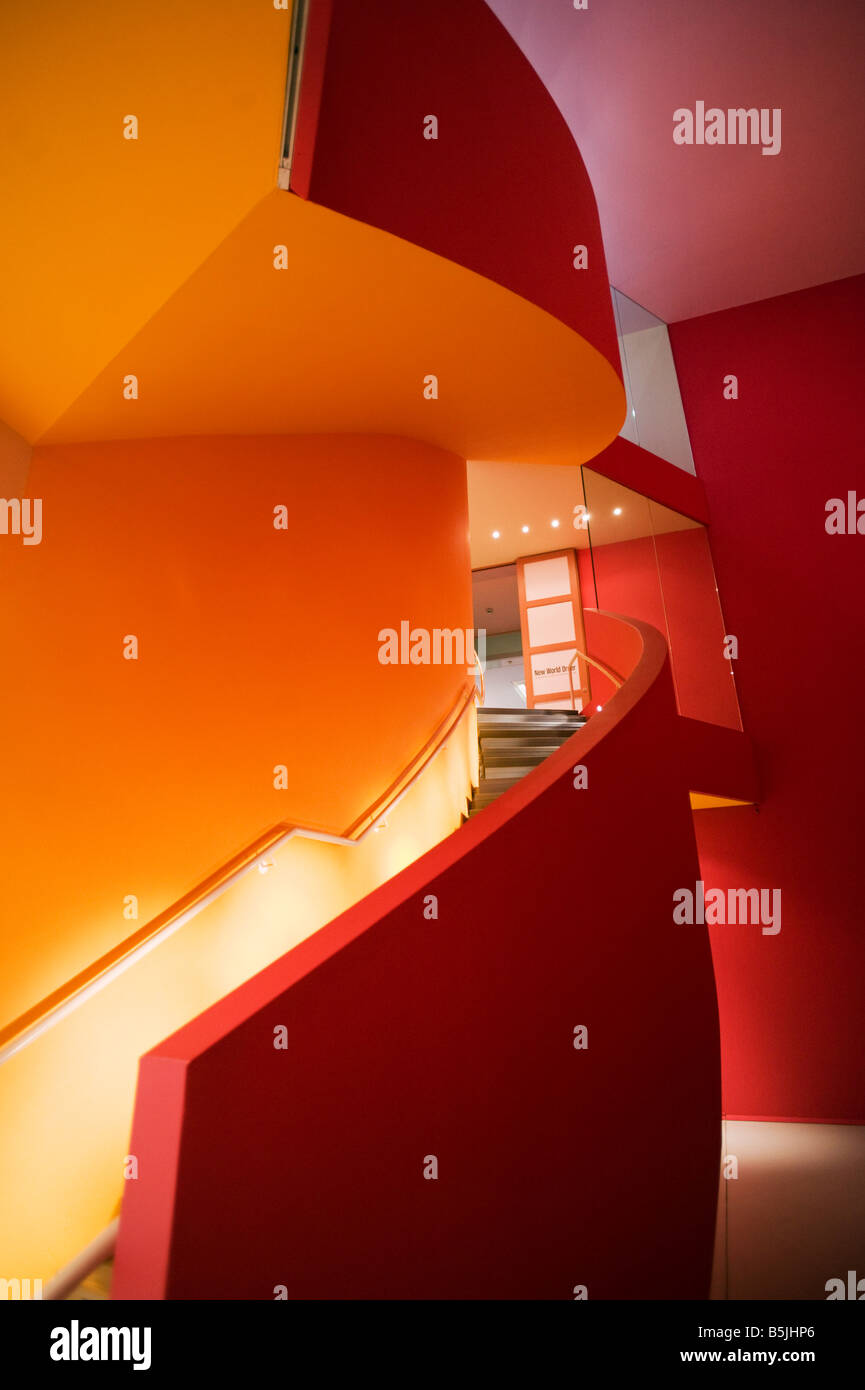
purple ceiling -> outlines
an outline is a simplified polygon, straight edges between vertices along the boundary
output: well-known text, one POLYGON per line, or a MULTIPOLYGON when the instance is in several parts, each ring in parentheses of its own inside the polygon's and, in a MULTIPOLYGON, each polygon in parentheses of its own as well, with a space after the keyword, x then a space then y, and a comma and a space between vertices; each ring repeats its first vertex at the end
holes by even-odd
POLYGON ((576 11, 572 0, 486 0, 530 59, 563 113, 580 148, 596 192, 612 284, 669 322, 863 272, 865 261, 865 0, 588 0, 588 9, 576 11), (674 110, 695 107, 699 100, 708 108, 782 108, 780 154, 763 156, 759 145, 678 145, 673 141, 674 110))

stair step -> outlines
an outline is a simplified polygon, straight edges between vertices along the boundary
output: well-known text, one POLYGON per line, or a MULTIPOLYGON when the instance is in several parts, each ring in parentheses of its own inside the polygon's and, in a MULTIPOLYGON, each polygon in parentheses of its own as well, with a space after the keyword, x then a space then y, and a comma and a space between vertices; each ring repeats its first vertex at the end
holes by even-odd
POLYGON ((554 716, 549 722, 521 717, 499 717, 492 719, 483 718, 478 714, 478 732, 480 737, 492 736, 503 737, 511 736, 526 737, 536 736, 545 737, 558 734, 568 738, 588 721, 581 716, 567 714, 554 716))
POLYGON ((493 766, 482 770, 479 788, 479 794, 494 793, 498 794, 519 782, 526 774, 534 769, 530 766, 517 766, 508 765, 500 767, 493 766))
MULTIPOLYGON (((493 786, 491 791, 483 787, 478 791, 476 796, 469 809, 473 806, 478 806, 482 802, 495 801, 507 791, 516 786, 516 780, 511 783, 499 783, 498 787, 493 786)), ((517 781, 522 781, 522 778, 517 777, 517 781)))
POLYGON ((554 731, 552 733, 524 736, 500 737, 498 733, 480 736, 484 752, 494 752, 514 755, 524 752, 545 757, 556 751, 567 741, 567 736, 554 731))
POLYGON ((478 712, 478 734, 481 758, 482 775, 468 807, 466 818, 470 819, 485 809, 542 763, 587 722, 586 717, 576 711, 560 710, 526 710, 483 707, 478 712))
POLYGON ((484 769, 499 768, 506 768, 511 769, 536 767, 546 760, 551 750, 536 752, 524 749, 517 754, 484 751, 484 769))
POLYGON ((493 726, 489 729, 479 730, 479 739, 486 745, 505 747, 522 744, 526 746, 559 746, 571 736, 571 730, 558 728, 548 729, 515 727, 511 728, 493 726))
POLYGON ((566 706, 554 709, 550 708, 539 708, 529 709, 525 707, 495 707, 484 705, 478 708, 478 717, 526 719, 532 721, 552 720, 566 718, 578 718, 585 717, 584 713, 566 706))
POLYGON ((534 709, 500 708, 483 706, 478 709, 478 721, 488 720, 493 721, 509 720, 520 721, 531 724, 539 724, 578 720, 586 717, 580 711, 567 709, 534 709))

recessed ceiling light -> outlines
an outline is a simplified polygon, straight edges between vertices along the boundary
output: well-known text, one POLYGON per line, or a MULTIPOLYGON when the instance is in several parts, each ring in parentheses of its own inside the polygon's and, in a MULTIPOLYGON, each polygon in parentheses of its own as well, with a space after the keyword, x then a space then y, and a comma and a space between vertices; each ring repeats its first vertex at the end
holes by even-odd
POLYGON ((528 525, 523 525, 521 529, 523 533, 528 533, 530 529, 528 525))
POLYGON ((499 539, 500 537, 500 533, 497 529, 492 532, 492 538, 495 539, 499 539))
POLYGON ((558 519, 553 519, 551 522, 551 526, 555 528, 559 527, 560 523, 558 519))
POLYGON ((617 507, 613 509, 613 515, 618 516, 622 514, 622 507, 617 507))

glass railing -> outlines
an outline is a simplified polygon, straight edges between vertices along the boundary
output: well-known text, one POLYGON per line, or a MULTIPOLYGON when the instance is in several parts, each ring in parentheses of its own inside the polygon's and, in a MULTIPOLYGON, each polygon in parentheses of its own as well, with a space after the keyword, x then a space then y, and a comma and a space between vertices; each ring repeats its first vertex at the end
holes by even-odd
POLYGON ((734 676, 736 647, 725 627, 705 525, 654 502, 586 467, 583 471, 587 512, 587 526, 596 602, 600 609, 641 619, 658 629, 667 639, 679 713, 689 717, 741 730, 742 726, 734 676))
POLYGON ((612 287, 613 306, 627 400, 627 415, 620 436, 692 474, 695 469, 667 326, 662 320, 612 287))

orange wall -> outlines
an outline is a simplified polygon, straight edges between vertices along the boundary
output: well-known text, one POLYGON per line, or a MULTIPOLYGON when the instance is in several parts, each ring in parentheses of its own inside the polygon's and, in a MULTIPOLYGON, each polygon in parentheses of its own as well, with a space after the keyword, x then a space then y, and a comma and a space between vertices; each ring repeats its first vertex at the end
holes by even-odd
POLYGON ((0 638, 11 676, 0 693, 3 729, 17 731, 4 747, 0 833, 4 861, 0 891, 3 958, 1 1017, 9 1020, 135 928, 121 913, 125 895, 138 895, 140 926, 269 825, 288 818, 340 831, 392 780, 450 707, 466 673, 453 667, 381 666, 376 633, 408 617, 416 627, 466 627, 472 625, 465 465, 457 456, 404 439, 308 436, 168 439, 37 448, 27 492, 43 499, 43 544, 26 548, 10 536, 0 546, 0 638), (288 531, 274 531, 271 514, 278 503, 289 507, 288 531), (139 661, 121 657, 125 634, 140 638, 139 661), (289 790, 273 789, 273 766, 289 766, 289 790))
POLYGON ((5 133, 0 175, 0 261, 5 269, 0 307, 0 415, 30 440, 37 438, 260 200, 276 185, 291 11, 241 0, 149 0, 146 5, 119 5, 109 0, 83 0, 41 8, 26 0, 4 0, 0 8, 0 123, 5 133), (124 116, 138 117, 138 139, 124 139, 124 116))
POLYGON ((0 419, 0 495, 7 498, 23 495, 25 490, 31 452, 30 444, 0 419))

